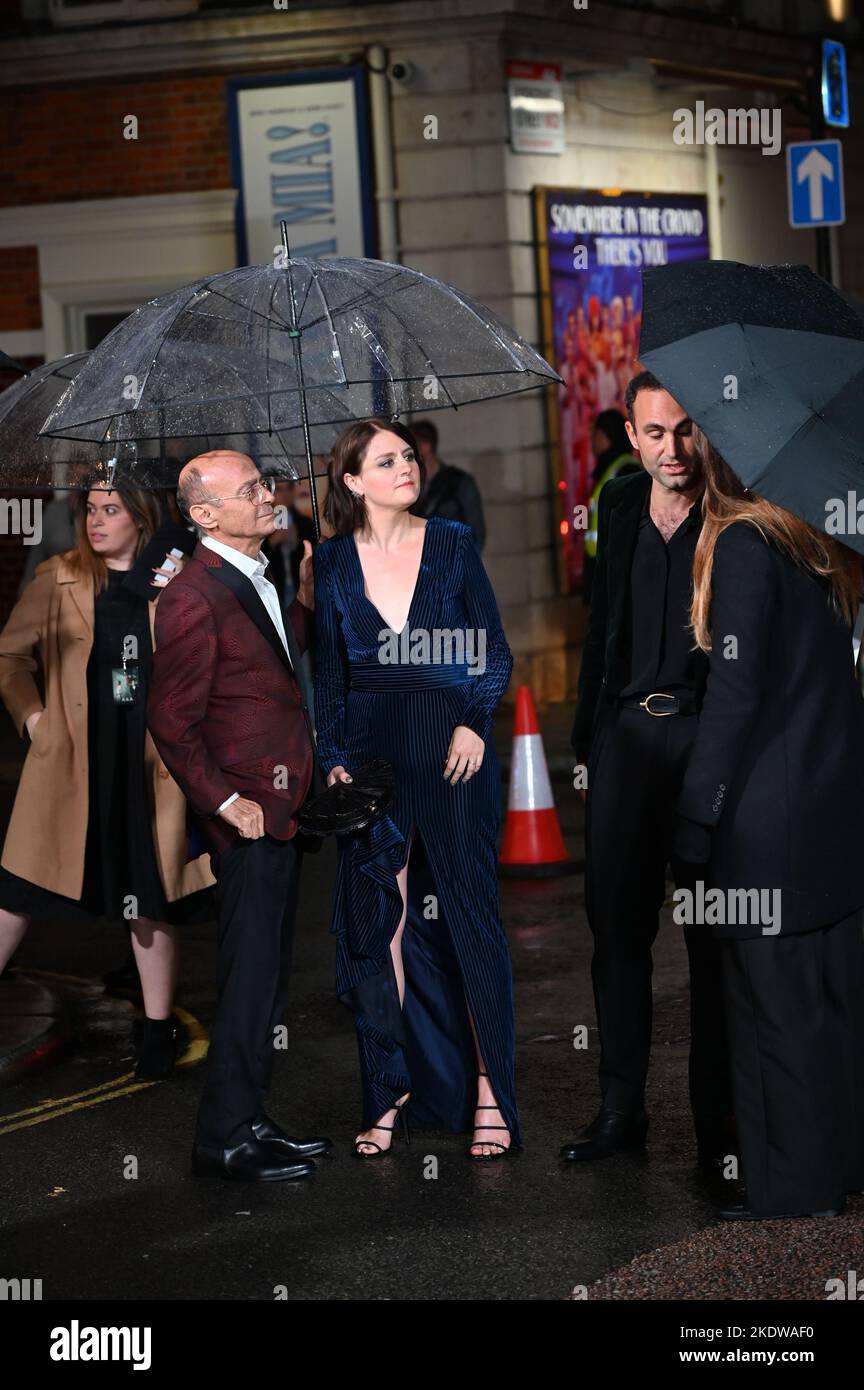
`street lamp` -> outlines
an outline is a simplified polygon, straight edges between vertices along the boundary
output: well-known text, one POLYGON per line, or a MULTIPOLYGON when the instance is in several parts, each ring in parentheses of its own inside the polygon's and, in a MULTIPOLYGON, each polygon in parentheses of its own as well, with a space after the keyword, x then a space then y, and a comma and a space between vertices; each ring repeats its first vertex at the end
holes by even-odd
POLYGON ((826 0, 826 6, 830 20, 836 23, 844 23, 850 18, 850 7, 849 0, 826 0))

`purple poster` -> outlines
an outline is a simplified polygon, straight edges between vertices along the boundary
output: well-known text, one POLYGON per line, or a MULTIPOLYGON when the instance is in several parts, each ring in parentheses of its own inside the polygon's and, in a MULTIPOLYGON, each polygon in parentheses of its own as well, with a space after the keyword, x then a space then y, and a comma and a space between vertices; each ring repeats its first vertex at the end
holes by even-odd
POLYGON ((592 425, 599 412, 614 408, 624 413, 624 392, 631 377, 640 370, 638 348, 642 309, 641 272, 644 268, 709 256, 706 196, 537 188, 534 195, 543 313, 544 353, 563 379, 548 422, 556 460, 562 586, 567 593, 579 591, 583 566, 585 509, 593 489, 596 464, 591 445, 592 425))

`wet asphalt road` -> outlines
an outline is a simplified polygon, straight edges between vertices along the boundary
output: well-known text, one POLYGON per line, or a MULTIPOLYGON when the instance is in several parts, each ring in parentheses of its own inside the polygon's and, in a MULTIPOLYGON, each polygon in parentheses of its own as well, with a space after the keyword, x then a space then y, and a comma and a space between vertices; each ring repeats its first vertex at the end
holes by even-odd
MULTIPOLYGON (((192 1179, 187 1167, 201 1075, 201 1065, 184 1067, 170 1081, 115 1095, 116 1080, 131 1071, 131 1005, 103 996, 98 976, 125 959, 121 930, 101 921, 82 929, 35 923, 15 962, 23 970, 59 972, 72 979, 52 981, 68 1000, 80 1037, 73 1055, 47 1072, 0 1092, 0 1274, 43 1279, 43 1299, 418 1300, 562 1300, 641 1254, 689 1235, 713 1222, 713 1204, 697 1179, 687 1103, 686 957, 679 933, 669 920, 661 933, 655 958, 655 1045, 648 1097, 653 1124, 646 1155, 571 1167, 559 1163, 557 1150, 596 1110, 597 1041, 589 976, 590 938, 584 916, 581 876, 501 883, 502 909, 512 948, 517 1006, 517 1083, 525 1146, 517 1157, 484 1166, 466 1161, 467 1136, 417 1132, 382 1162, 361 1163, 351 1154, 361 1106, 352 1018, 333 996, 329 903, 336 848, 331 843, 304 865, 295 949, 288 1047, 278 1059, 270 1112, 289 1132, 330 1135, 337 1147, 309 1181, 264 1186, 192 1179), (588 1025, 588 1050, 573 1049, 573 1028, 588 1025), (57 1101, 80 1094, 59 1115, 57 1101)), ((207 1027, 212 1014, 215 955, 212 925, 185 930, 178 1004, 207 1027)), ((581 860, 581 804, 561 771, 552 782, 568 848, 581 860)), ((510 742, 506 719, 495 736, 502 752, 510 742)))

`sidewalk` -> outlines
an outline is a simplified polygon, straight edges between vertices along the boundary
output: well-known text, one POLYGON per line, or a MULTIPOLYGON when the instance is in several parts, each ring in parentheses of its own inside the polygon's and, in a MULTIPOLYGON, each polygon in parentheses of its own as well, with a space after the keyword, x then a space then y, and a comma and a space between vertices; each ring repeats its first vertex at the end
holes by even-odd
POLYGON ((50 1066, 63 1059, 68 1052, 74 1036, 61 1001, 54 992, 21 972, 11 969, 0 978, 0 1088, 12 1085, 39 1069, 50 1066))

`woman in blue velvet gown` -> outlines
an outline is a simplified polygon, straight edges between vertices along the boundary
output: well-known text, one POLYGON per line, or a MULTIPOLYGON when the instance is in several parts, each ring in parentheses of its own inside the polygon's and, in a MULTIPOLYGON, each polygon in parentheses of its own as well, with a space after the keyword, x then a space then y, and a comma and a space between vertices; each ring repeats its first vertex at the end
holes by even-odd
POLYGON ((364 1125, 354 1147, 360 1157, 376 1157, 389 1150, 396 1119, 410 1117, 419 1127, 473 1132, 471 1159, 501 1158, 520 1142, 514 1075, 515 1041, 510 957, 498 902, 496 837, 501 815, 500 771, 491 742, 492 715, 508 685, 513 660, 471 528, 454 520, 411 516, 423 479, 411 432, 399 423, 368 419, 347 428, 331 455, 325 517, 337 533, 314 551, 317 632, 315 692, 319 758, 331 784, 377 756, 391 763, 397 790, 386 814, 362 833, 340 839, 331 928, 337 940, 337 993, 354 1011, 359 1043, 364 1125))

